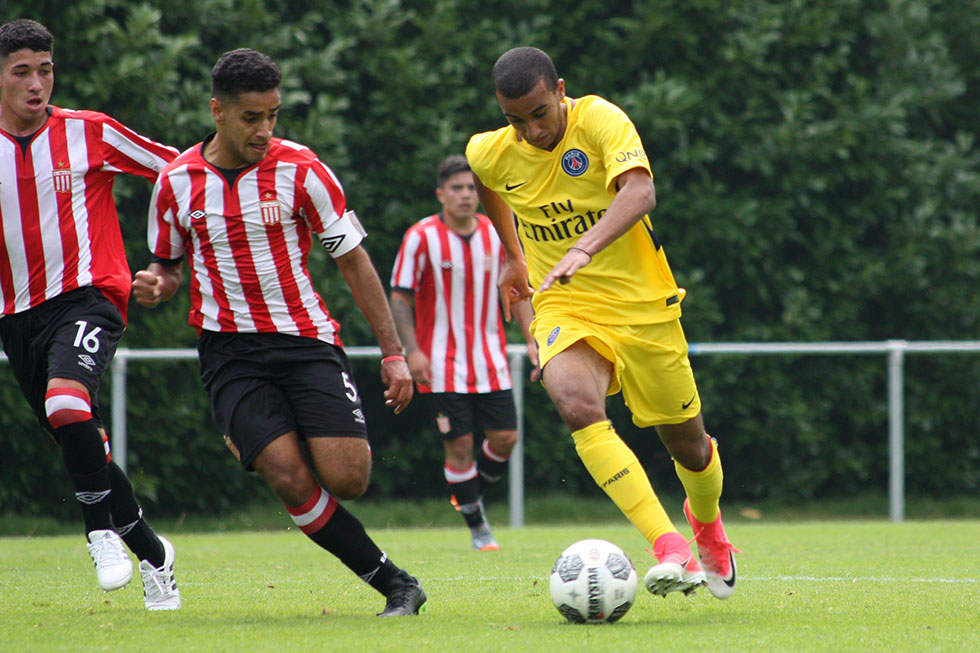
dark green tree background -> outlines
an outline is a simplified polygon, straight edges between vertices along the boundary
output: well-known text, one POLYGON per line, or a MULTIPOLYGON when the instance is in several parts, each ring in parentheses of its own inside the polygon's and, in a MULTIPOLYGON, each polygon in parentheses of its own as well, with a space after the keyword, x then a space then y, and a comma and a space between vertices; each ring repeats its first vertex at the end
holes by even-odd
MULTIPOLYGON (((367 245, 384 280, 406 226, 435 210, 434 167, 446 153, 462 151, 470 134, 504 124, 490 90, 490 68, 500 52, 517 45, 535 44, 551 53, 572 97, 596 92, 623 107, 636 123, 652 161, 660 201, 653 219, 679 280, 689 291, 683 323, 691 342, 976 339, 980 333, 980 154, 977 112, 980 94, 980 2, 817 0, 575 2, 428 1, 108 0, 0 0, 2 20, 28 16, 43 21, 56 34, 54 105, 105 111, 148 136, 184 149, 212 130, 207 109, 210 67, 222 52, 241 46, 262 50, 280 62, 285 100, 277 135, 306 143, 339 174, 350 201, 371 232, 367 245)), ((878 357, 724 357, 694 357, 708 425, 725 453, 728 499, 835 497, 886 487, 885 361, 878 357)), ((142 496, 158 512, 218 510, 263 495, 256 478, 241 473, 213 430, 194 362, 131 363, 129 387, 130 470, 142 496)), ((976 493, 980 482, 979 363, 972 355, 910 358, 906 375, 908 492, 925 496, 976 493)), ((57 451, 35 425, 8 371, 0 369, 4 454, 0 461, 0 510, 75 515, 57 451)), ((375 361, 355 364, 370 419, 376 461, 372 496, 438 495, 441 491, 439 451, 419 402, 397 419, 383 408, 375 361)), ((577 461, 565 431, 540 387, 530 387, 526 422, 529 489, 598 493, 577 461)), ((187 324, 184 296, 153 312, 133 306, 124 347, 191 347, 196 339, 187 324)), ((316 253, 310 264, 348 345, 375 344, 329 257, 316 253)), ((116 192, 132 268, 148 262, 144 237, 149 186, 141 180, 119 179, 116 192)), ((673 469, 652 431, 633 428, 619 398, 612 398, 611 414, 660 487, 674 488, 673 469)), ((107 387, 100 398, 108 414, 107 387)))

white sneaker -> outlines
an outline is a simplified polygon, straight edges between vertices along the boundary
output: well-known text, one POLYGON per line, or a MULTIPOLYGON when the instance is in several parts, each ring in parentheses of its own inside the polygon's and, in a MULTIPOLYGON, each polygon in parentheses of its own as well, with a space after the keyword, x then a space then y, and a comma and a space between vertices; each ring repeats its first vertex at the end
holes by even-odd
POLYGON ((147 560, 141 561, 139 566, 144 588, 144 600, 146 609, 151 611, 166 610, 175 610, 181 608, 181 600, 179 591, 176 584, 173 570, 175 557, 174 548, 166 538, 160 536, 160 540, 163 545, 165 553, 165 559, 162 567, 156 568, 147 560))
POLYGON ((123 588, 132 578, 133 566, 131 561, 118 534, 111 530, 95 530, 88 533, 88 551, 94 562, 99 585, 106 592, 123 588))

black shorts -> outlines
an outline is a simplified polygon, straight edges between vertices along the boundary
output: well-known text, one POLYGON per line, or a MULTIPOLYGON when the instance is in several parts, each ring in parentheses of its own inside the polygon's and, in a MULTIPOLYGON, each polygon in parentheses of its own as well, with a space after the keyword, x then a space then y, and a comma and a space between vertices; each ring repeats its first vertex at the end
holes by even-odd
POLYGON ((367 437, 366 423, 360 399, 346 355, 341 348, 315 339, 282 334, 246 333, 219 333, 204 331, 198 344, 202 381, 209 395, 214 423, 242 464, 250 470, 256 457, 270 442, 287 432, 295 430, 301 438, 326 437, 367 437))
POLYGON ((442 440, 452 440, 467 434, 472 434, 475 426, 481 430, 515 430, 517 425, 516 411, 512 392, 510 389, 486 393, 420 393, 424 398, 437 433, 442 440))
POLYGON ((60 295, 24 312, 5 316, 0 321, 0 336, 13 373, 41 426, 53 436, 53 429, 48 422, 44 405, 48 381, 53 378, 67 378, 83 383, 89 391, 93 417, 97 426, 102 427, 97 398, 101 379, 110 364, 125 329, 123 319, 118 310, 97 288, 86 286, 60 295))

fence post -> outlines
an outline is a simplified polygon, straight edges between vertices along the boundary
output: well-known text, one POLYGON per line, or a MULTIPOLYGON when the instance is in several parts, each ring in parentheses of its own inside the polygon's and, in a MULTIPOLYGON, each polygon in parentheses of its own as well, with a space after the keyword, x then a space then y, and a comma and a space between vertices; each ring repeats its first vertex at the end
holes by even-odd
POLYGON ((111 391, 111 447, 112 459, 122 468, 123 472, 127 472, 127 442, 128 438, 126 418, 127 402, 127 381, 128 349, 121 348, 116 351, 111 367, 112 386, 111 391))
POLYGON ((908 342, 901 340, 890 340, 886 343, 888 347, 888 385, 889 443, 889 515, 892 522, 903 522, 905 509, 904 498, 904 378, 904 357, 908 342))
POLYGON ((523 418, 524 408, 524 353, 517 351, 510 353, 510 372, 512 377, 514 402, 517 420, 517 441, 510 455, 508 480, 509 484, 509 502, 510 524, 511 528, 521 528, 524 524, 524 466, 523 454, 524 422, 523 418))

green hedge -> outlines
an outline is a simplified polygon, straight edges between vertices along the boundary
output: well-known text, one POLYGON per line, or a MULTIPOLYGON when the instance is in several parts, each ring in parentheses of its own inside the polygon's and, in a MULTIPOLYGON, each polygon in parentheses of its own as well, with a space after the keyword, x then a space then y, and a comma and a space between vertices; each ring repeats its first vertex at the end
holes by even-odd
MULTIPOLYGON (((174 0, 134 3, 121 0, 7 0, 3 17, 30 16, 46 22, 56 35, 55 105, 103 110, 148 136, 185 148, 209 132, 208 70, 221 52, 245 45, 277 58, 284 72, 284 104, 278 134, 310 145, 335 169, 371 234, 367 245, 385 279, 407 225, 435 210, 433 169, 445 153, 462 151, 469 134, 503 124, 489 88, 494 58, 511 45, 536 44, 551 52, 572 96, 598 92, 626 109, 636 122, 651 157, 660 201, 653 220, 681 284, 688 288, 684 325, 693 342, 976 339, 980 334, 980 162, 976 110, 980 96, 980 6, 977 2, 821 0, 811 2, 682 0, 568 3, 365 0, 352 1, 174 0)), ((779 357, 701 356, 694 359, 709 429, 721 442, 727 473, 726 496, 732 499, 838 497, 887 485, 885 359, 873 356, 779 357)), ((130 467, 144 501, 161 513, 223 509, 262 494, 258 479, 240 472, 211 426, 194 363, 132 363, 129 387, 130 467)), ((976 493, 980 480, 977 395, 980 366, 977 356, 915 355, 906 361, 908 491, 929 496, 976 493)), ((76 514, 56 451, 33 423, 8 372, 0 369, 6 452, 0 461, 0 511, 76 514)), ((419 404, 397 419, 382 408, 376 364, 356 364, 373 431, 375 496, 432 496, 442 492, 438 448, 419 404)), ((527 389, 528 490, 562 487, 573 493, 598 492, 576 460, 567 435, 539 386, 527 389)), ((156 311, 133 308, 124 347, 193 347, 184 298, 156 311)), ((312 269, 349 345, 374 344, 343 283, 326 256, 315 256, 312 269)), ((121 179, 116 191, 131 265, 146 265, 145 218, 149 187, 140 180, 121 179)), ((617 398, 609 410, 661 488, 677 482, 654 432, 635 430, 617 398)))

